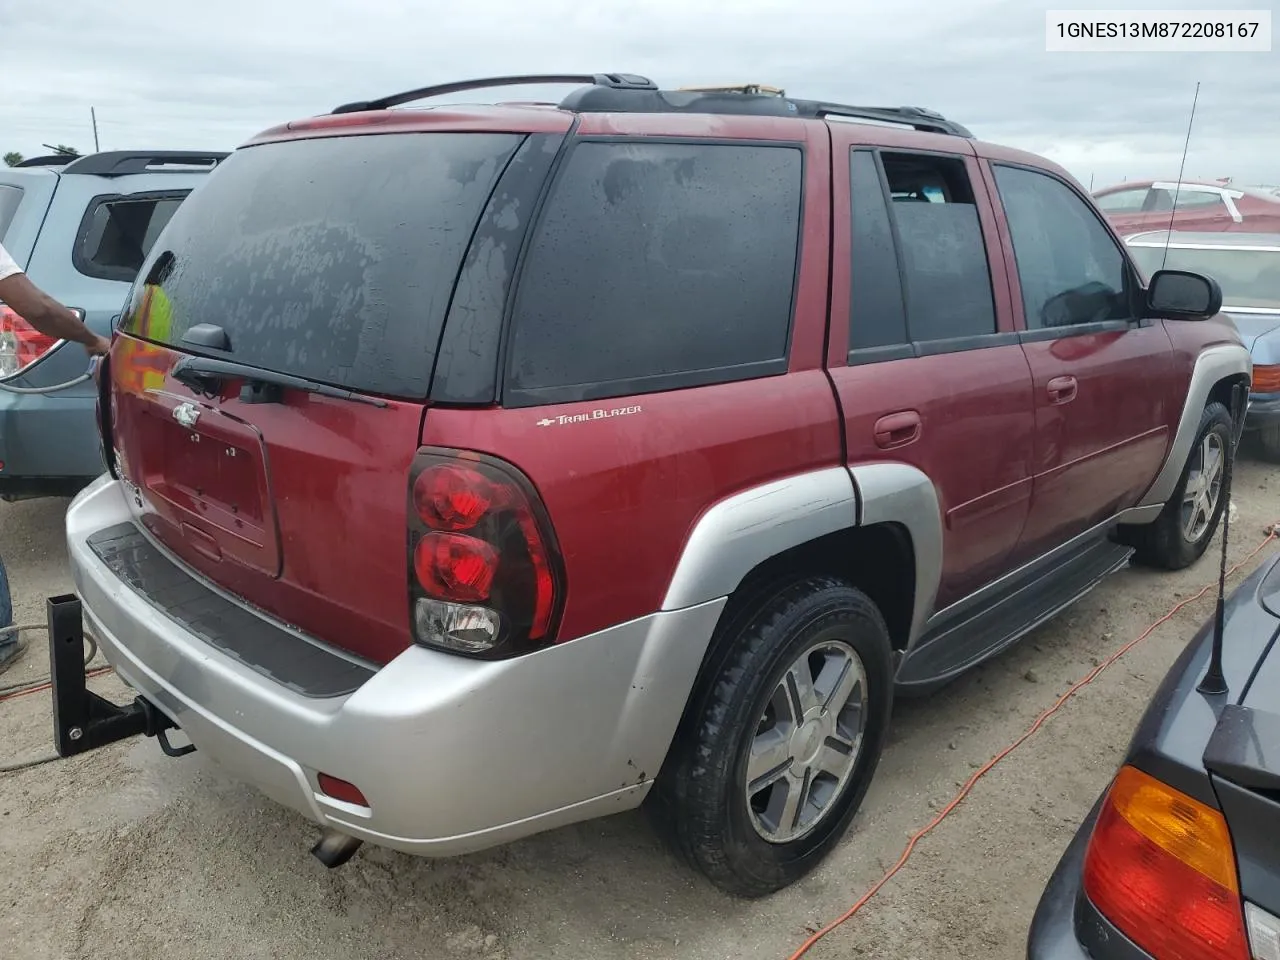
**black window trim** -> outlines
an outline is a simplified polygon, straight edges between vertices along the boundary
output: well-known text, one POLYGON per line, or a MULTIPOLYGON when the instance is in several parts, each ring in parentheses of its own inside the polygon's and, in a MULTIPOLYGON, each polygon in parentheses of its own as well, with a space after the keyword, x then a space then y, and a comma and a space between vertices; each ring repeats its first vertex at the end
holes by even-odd
MULTIPOLYGON (((1017 331, 1003 331, 999 329, 1000 316, 995 294, 995 281, 991 271, 990 247, 979 210, 978 224, 983 243, 996 330, 988 333, 930 340, 911 339, 910 300, 906 280, 902 247, 882 154, 915 155, 962 161, 976 210, 981 199, 966 161, 973 155, 926 148, 902 148, 891 146, 852 144, 849 151, 849 175, 851 180, 853 156, 858 152, 869 152, 873 154, 880 180, 883 200, 886 205, 894 247, 907 337, 906 343, 847 349, 846 365, 851 366, 1005 346, 1019 342, 1017 331)), ((851 283, 846 322, 852 340, 853 291, 851 283)), ((852 196, 850 196, 850 231, 852 235, 852 196)))
POLYGON ((137 275, 122 268, 105 268, 97 265, 84 255, 83 246, 86 241, 98 208, 106 204, 121 201, 160 201, 174 199, 182 201, 191 193, 191 188, 105 194, 93 196, 87 205, 74 238, 72 250, 72 262, 76 270, 83 275, 95 279, 117 282, 132 283, 137 275))
POLYGON ((521 247, 518 266, 507 301, 500 361, 500 406, 510 409, 568 403, 618 399, 650 393, 758 379, 785 374, 789 368, 799 294, 808 196, 807 181, 809 159, 805 141, 788 139, 726 138, 668 135, 596 134, 576 135, 576 125, 567 136, 548 179, 548 183, 521 247), (547 205, 560 183, 573 151, 585 143, 661 144, 758 147, 772 147, 798 150, 800 157, 800 191, 791 303, 782 357, 757 362, 643 377, 540 388, 518 389, 511 385, 510 341, 514 334, 517 304, 527 263, 527 254, 544 222, 547 205))
POLYGON ((1018 297, 1013 299, 1021 306, 1023 327, 1018 333, 1021 343, 1041 342, 1116 330, 1126 330, 1147 326, 1143 313, 1146 288, 1126 245, 1117 235, 1106 218, 1087 195, 1065 178, 1053 171, 1030 164, 1008 161, 987 159, 992 171, 992 182, 1001 217, 1008 229, 1008 215, 996 176, 996 168, 1005 167, 1042 175, 1060 183, 1081 200, 1119 251, 1127 272, 1131 317, 1124 320, 1109 320, 1083 324, 1033 329, 1028 327, 1020 274, 1017 268, 1017 255, 1011 232, 1009 239, 1014 258, 1014 277, 1017 281, 1018 297))

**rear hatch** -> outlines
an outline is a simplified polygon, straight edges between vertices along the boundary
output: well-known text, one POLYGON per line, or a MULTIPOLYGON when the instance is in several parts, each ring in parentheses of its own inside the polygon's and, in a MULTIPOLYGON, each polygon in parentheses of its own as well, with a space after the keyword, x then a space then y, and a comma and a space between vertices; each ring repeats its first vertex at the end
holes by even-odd
POLYGON ((406 531, 409 468, 418 443, 437 346, 460 264, 486 202, 523 135, 440 130, 363 134, 344 128, 340 135, 262 143, 237 150, 178 210, 146 260, 130 298, 111 359, 111 432, 118 472, 128 485, 136 519, 177 556, 227 591, 312 636, 378 663, 389 660, 410 643, 406 531))

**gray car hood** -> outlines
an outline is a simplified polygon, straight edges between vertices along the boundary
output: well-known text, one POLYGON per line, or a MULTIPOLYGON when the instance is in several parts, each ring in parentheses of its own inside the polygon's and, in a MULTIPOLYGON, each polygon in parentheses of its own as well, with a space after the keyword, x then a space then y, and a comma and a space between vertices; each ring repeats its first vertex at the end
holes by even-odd
POLYGON ((1254 362, 1271 363, 1280 362, 1280 332, 1280 311, 1264 313, 1247 313, 1235 312, 1228 307, 1223 310, 1231 318, 1240 334, 1244 344, 1254 355, 1254 362))

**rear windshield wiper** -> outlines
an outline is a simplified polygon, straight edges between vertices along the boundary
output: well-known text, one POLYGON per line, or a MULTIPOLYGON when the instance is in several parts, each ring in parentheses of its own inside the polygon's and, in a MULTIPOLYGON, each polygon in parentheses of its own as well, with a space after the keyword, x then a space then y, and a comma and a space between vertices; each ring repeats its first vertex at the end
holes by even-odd
POLYGON ((367 404, 378 407, 388 407, 387 401, 292 375, 250 366, 236 362, 196 356, 182 358, 174 367, 170 375, 196 392, 211 394, 219 392, 227 379, 241 379, 245 381, 240 394, 241 401, 247 403, 279 403, 283 401, 283 388, 293 389, 331 398, 367 404))

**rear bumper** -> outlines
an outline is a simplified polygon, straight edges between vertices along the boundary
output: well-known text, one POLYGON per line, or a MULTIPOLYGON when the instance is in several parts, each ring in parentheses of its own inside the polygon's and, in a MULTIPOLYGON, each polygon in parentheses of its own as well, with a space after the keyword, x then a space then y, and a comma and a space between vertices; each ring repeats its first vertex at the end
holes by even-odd
POLYGON ((18 395, 0 390, 0 489, 0 497, 45 496, 71 495, 104 471, 99 446, 95 409, 96 397, 70 394, 18 395))
POLYGON ((1128 939, 1097 910, 1083 893, 1083 868, 1086 850, 1100 806, 1100 800, 1081 826, 1064 853, 1045 890, 1035 912, 1028 940, 1027 960, 1151 960, 1150 956, 1128 939))
POLYGON ((1272 396, 1250 398, 1245 417, 1245 429, 1250 430, 1280 424, 1280 397, 1272 396))
POLYGON ((85 542, 96 532, 130 519, 120 485, 103 476, 77 497, 67 514, 68 549, 87 625, 121 678, 175 721, 198 749, 235 776, 320 824, 380 845, 422 855, 453 855, 477 850, 561 825, 634 807, 643 800, 665 755, 724 600, 646 617, 515 660, 485 663, 412 646, 352 693, 340 697, 310 698, 264 676, 212 646, 151 605, 109 569, 85 542), (367 808, 327 798, 316 785, 320 771, 355 784, 370 802, 367 808))

